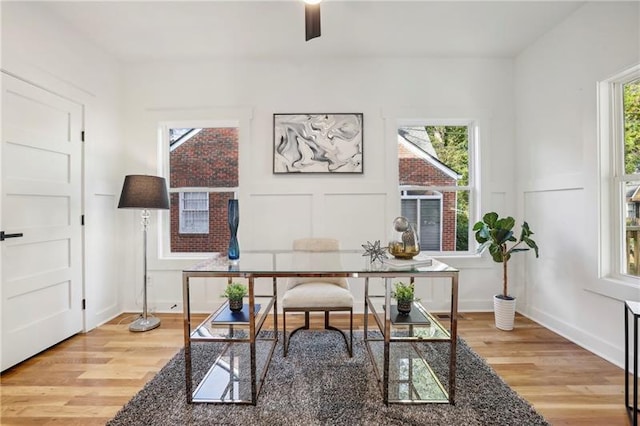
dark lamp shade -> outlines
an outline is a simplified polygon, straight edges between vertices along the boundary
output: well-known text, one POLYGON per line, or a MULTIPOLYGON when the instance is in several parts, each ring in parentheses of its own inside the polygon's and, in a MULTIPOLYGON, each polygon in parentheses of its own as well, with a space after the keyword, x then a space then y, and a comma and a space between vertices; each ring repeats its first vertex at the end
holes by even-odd
POLYGON ((170 207, 166 183, 165 179, 161 177, 145 175, 127 175, 125 178, 119 203, 118 208, 156 209, 169 209, 170 207))

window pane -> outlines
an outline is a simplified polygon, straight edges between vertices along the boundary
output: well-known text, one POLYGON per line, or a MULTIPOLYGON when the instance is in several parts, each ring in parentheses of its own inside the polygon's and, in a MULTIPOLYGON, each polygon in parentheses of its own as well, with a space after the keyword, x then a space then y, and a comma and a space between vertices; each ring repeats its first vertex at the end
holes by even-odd
POLYGON ((170 188, 204 187, 215 188, 238 187, 237 161, 238 157, 238 128, 204 128, 202 129, 191 129, 175 140, 170 142, 170 188))
POLYGON ((443 187, 467 186, 471 184, 469 177, 470 166, 469 145, 469 127, 456 125, 450 126, 407 126, 398 128, 399 180, 402 197, 402 215, 408 218, 414 225, 421 239, 421 249, 431 251, 469 251, 469 204, 470 190, 442 191, 443 187), (406 199, 416 198, 411 206, 406 199), (424 188, 417 190, 416 186, 424 188))
MULTIPOLYGON (((640 276, 640 186, 640 181, 622 183, 624 205, 622 211, 624 216, 623 225, 623 273, 634 276, 640 276)), ((623 161, 624 167, 623 173, 629 175, 640 174, 640 78, 628 83, 624 84, 623 87, 624 155, 623 161)))
POLYGON ((441 237, 440 233, 441 229, 441 198, 432 198, 430 199, 424 199, 420 200, 420 221, 419 226, 420 244, 421 250, 434 251, 441 251, 441 237))
POLYGON ((401 199, 401 215, 407 218, 413 227, 417 230, 417 199, 401 199))
POLYGON ((469 190, 439 192, 435 191, 415 191, 406 191, 401 200, 401 215, 407 218, 419 235, 421 251, 469 251, 468 241, 469 229, 469 190))
POLYGON ((180 194, 180 205, 179 232, 182 234, 209 234, 209 194, 205 192, 184 192, 180 194))
POLYGON ((628 182, 625 186, 625 210, 626 214, 624 230, 625 265, 625 273, 629 275, 640 276, 640 183, 634 182, 628 182))
POLYGON ((624 168, 626 174, 631 174, 640 173, 640 79, 623 85, 624 99, 623 112, 624 118, 624 168))
POLYGON ((195 253, 226 252, 229 240, 229 231, 227 221, 227 204, 229 199, 235 198, 238 185, 238 153, 239 131, 238 127, 194 128, 175 127, 169 130, 169 183, 172 190, 171 196, 170 229, 170 250, 174 253, 194 252, 195 253), (191 188, 203 188, 195 191, 191 188))
POLYGON ((456 251, 467 251, 470 249, 469 244, 470 219, 469 208, 469 191, 456 191, 455 205, 447 205, 445 209, 453 208, 455 209, 456 231, 456 251))
POLYGON ((469 184, 468 126, 426 126, 414 127, 402 127, 398 128, 400 185, 460 186, 469 184))

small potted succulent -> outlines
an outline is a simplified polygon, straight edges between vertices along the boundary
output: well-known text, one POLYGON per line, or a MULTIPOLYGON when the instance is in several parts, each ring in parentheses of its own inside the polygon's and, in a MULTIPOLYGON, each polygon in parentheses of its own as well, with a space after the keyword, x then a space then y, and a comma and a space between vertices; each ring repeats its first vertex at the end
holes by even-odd
POLYGON ((397 309, 400 314, 406 314, 410 313, 412 306, 414 300, 419 300, 415 298, 414 292, 415 288, 413 283, 407 284, 401 282, 394 283, 394 288, 391 293, 391 297, 397 300, 397 309))
POLYGON ((247 287, 241 283, 233 282, 228 284, 222 296, 228 298, 230 310, 234 312, 238 312, 242 310, 243 306, 243 299, 247 294, 247 287))

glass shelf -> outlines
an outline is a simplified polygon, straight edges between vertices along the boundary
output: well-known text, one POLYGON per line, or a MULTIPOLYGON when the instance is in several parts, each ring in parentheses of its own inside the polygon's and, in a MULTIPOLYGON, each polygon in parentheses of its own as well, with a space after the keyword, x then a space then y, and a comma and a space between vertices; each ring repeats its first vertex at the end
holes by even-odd
MULTIPOLYGON (((437 375, 432 369, 427 362, 410 342, 398 342, 389 346, 389 362, 388 403, 449 403, 449 395, 440 381, 437 375)), ((378 374, 384 371, 384 341, 368 339, 368 345, 371 357, 378 374)))
MULTIPOLYGON (((395 305, 392 305, 391 318, 391 339, 430 341, 449 341, 451 337, 449 330, 446 329, 435 316, 428 312, 420 302, 414 302, 411 313, 411 320, 406 318, 393 309, 395 305), (411 322, 414 317, 417 321, 411 322)), ((384 316, 385 312, 384 297, 380 296, 369 296, 369 307, 371 311, 378 319, 378 326, 381 327, 385 320, 384 316)))
MULTIPOLYGON (((239 315, 240 320, 233 319, 233 315, 228 317, 228 302, 225 302, 202 322, 192 331, 190 336, 192 341, 202 341, 239 340, 241 341, 249 339, 250 325, 248 318, 248 314, 243 315, 239 315)), ((273 303, 273 296, 255 296, 255 305, 257 309, 255 314, 256 326, 256 333, 258 333, 264 320, 271 310, 273 303)))
MULTIPOLYGON (((253 381, 251 370, 251 350, 248 343, 242 344, 237 342, 224 344, 201 343, 193 347, 193 351, 198 353, 194 359, 192 382, 197 385, 192 395, 192 402, 199 403, 252 403, 253 381), (215 359, 211 366, 205 361, 215 359)), ((255 353, 256 359, 255 392, 262 386, 266 369, 268 365, 269 353, 273 345, 273 340, 257 338, 255 342, 256 348, 255 353)))

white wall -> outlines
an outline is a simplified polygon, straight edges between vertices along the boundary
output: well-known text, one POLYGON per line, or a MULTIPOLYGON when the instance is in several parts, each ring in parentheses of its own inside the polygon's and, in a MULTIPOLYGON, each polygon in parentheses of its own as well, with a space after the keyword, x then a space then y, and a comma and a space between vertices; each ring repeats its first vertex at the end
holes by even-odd
MULTIPOLYGON (((319 59, 227 60, 180 63, 156 63, 132 65, 125 69, 125 113, 127 173, 154 173, 158 172, 157 151, 157 124, 159 120, 213 118, 235 108, 252 116, 248 136, 240 142, 240 250, 266 250, 289 249, 292 238, 315 235, 335 236, 340 239, 344 249, 359 250, 365 241, 379 239, 387 243, 393 218, 399 214, 396 153, 395 118, 480 118, 485 177, 482 208, 514 211, 515 201, 510 160, 514 154, 513 76, 511 59, 489 59, 336 58, 319 59), (364 174, 344 176, 272 175, 272 115, 277 112, 364 112, 364 174)), ((499 276, 491 264, 478 259, 451 259, 450 264, 462 267, 460 306, 462 310, 490 309, 491 297, 499 288, 499 276)), ((161 311, 182 306, 181 269, 193 262, 181 260, 150 260, 150 307, 161 311)), ((136 215, 130 214, 129 234, 132 239, 127 264, 131 279, 123 284, 126 311, 140 309, 140 271, 136 257, 141 250, 136 215)), ((449 304, 439 284, 426 290, 423 296, 435 309, 449 304)), ((195 309, 211 309, 210 299, 198 297, 195 309)), ((362 301, 362 284, 356 282, 353 287, 356 300, 362 301)), ((218 288, 211 291, 211 299, 221 292, 218 288)))
POLYGON ((115 61, 86 42, 61 22, 51 16, 45 6, 27 2, 2 2, 2 70, 46 89, 84 104, 86 140, 84 148, 84 211, 86 216, 85 237, 85 296, 87 300, 86 325, 89 329, 119 313, 121 307, 118 298, 119 264, 117 235, 118 231, 116 209, 122 176, 119 163, 122 155, 119 120, 120 69, 115 61))
POLYGON ((522 292, 525 297, 519 300, 519 309, 532 318, 619 365, 623 364, 623 302, 585 290, 598 280, 598 183, 596 83, 640 61, 640 11, 638 2, 608 3, 588 3, 518 56, 515 60, 518 169, 518 205, 521 216, 530 222, 540 249, 540 260, 527 256, 524 270, 522 292))

